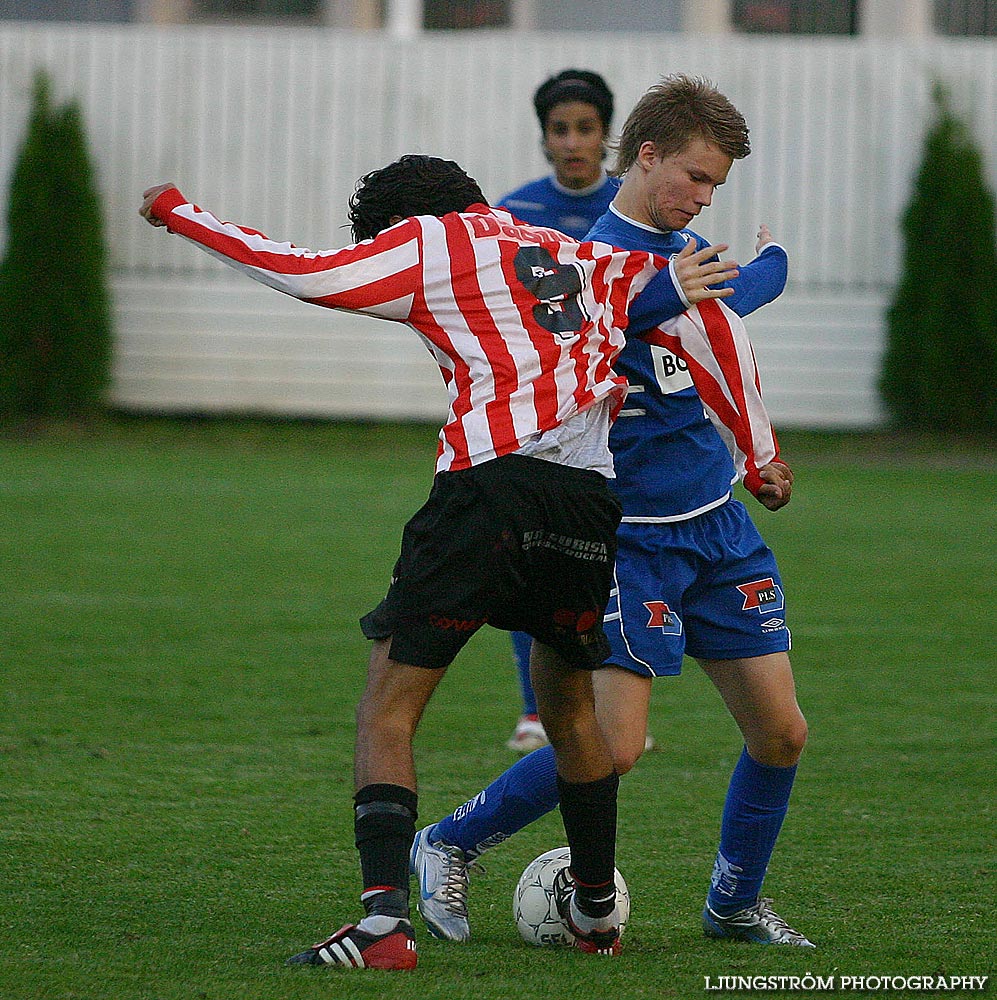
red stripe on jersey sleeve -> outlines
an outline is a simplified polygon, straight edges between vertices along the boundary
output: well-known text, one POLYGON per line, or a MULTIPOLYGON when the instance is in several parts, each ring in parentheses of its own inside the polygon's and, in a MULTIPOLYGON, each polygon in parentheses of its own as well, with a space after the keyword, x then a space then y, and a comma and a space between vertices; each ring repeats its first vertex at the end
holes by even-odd
MULTIPOLYGON (((740 418, 731 429, 738 447, 744 456, 745 464, 744 485, 754 496, 762 484, 758 471, 755 433, 758 428, 752 426, 752 412, 745 393, 744 378, 745 374, 740 364, 733 333, 722 309, 715 300, 706 300, 698 305, 713 352, 726 376, 727 382, 735 401, 735 406, 740 418)), ((766 417, 766 435, 778 458, 778 447, 773 430, 766 417)), ((752 349, 753 383, 760 391, 760 384, 752 349)))
MULTIPOLYGON (((577 383, 574 392, 575 404, 581 409, 590 401, 589 384, 603 381, 610 374, 610 362, 618 351, 619 345, 612 345, 608 337, 601 339, 593 352, 588 337, 580 336, 572 346, 570 354, 574 363, 577 383), (591 380, 587 373, 594 366, 594 370, 591 380)), ((591 271, 589 280, 595 300, 604 304, 608 290, 605 276, 608 258, 595 259, 591 271)), ((580 244, 577 249, 577 256, 583 260, 593 260, 591 252, 592 244, 580 244)), ((607 321, 608 317, 604 312, 603 316, 591 317, 590 327, 607 321)))
POLYGON ((412 224, 398 226, 386 231, 373 240, 336 250, 314 251, 274 241, 257 231, 221 221, 211 214, 187 202, 169 211, 167 223, 170 230, 195 242, 233 263, 265 272, 276 278, 288 278, 279 289, 304 300, 328 307, 364 310, 411 295, 418 283, 419 267, 414 265, 387 273, 384 254, 418 238, 412 224), (328 274, 329 291, 314 295, 305 294, 303 287, 294 283, 293 278, 328 274), (349 278, 342 268, 353 265, 349 278), (369 271, 361 266, 367 261, 372 262, 369 271))

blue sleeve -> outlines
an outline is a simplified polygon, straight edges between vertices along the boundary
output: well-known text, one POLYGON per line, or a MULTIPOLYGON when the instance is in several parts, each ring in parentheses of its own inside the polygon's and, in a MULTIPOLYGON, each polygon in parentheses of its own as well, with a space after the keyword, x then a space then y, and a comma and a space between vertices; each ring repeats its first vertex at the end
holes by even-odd
POLYGON ((687 306, 681 299, 672 279, 671 267, 667 266, 657 273, 648 284, 633 300, 628 310, 629 323, 628 330, 638 333, 653 329, 664 322, 679 315, 686 310, 687 306))
POLYGON ((784 248, 777 244, 771 243, 764 247, 759 255, 747 264, 739 268, 738 278, 719 287, 734 287, 734 294, 723 299, 724 304, 743 317, 775 299, 784 290, 788 272, 788 257, 784 248))

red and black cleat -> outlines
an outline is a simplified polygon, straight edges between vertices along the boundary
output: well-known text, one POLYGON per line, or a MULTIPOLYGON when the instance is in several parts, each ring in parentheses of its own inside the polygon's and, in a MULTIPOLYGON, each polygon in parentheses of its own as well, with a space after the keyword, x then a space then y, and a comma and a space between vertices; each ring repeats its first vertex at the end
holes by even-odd
POLYGON ((572 921, 570 910, 571 899, 574 893, 574 887, 567 865, 555 875, 552 887, 556 908, 571 934, 574 934, 574 947, 585 953, 618 957, 621 953, 620 929, 618 925, 602 930, 583 931, 572 921))
POLYGON ((354 925, 346 925, 326 940, 287 960, 287 965, 328 965, 362 969, 406 970, 415 968, 417 964, 416 944, 413 928, 407 920, 401 920, 393 930, 381 935, 371 934, 354 925))

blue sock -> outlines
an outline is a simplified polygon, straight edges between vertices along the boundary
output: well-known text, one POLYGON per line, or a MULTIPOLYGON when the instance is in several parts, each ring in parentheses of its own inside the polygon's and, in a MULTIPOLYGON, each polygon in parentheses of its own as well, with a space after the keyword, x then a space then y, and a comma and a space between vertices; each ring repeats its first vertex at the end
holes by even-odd
POLYGON ((553 749, 545 746, 523 757, 477 795, 439 822, 431 833, 430 839, 457 846, 470 858, 499 843, 556 807, 558 803, 557 775, 553 749))
POLYGON ((763 879, 785 816, 797 767, 777 767, 758 763, 744 750, 732 775, 722 817, 720 845, 715 863, 707 902, 716 913, 726 916, 753 904, 760 894, 763 879))
POLYGON ((518 672, 523 705, 522 715, 537 715, 537 706, 531 683, 530 672, 530 655, 533 639, 528 633, 513 631, 511 636, 518 672))

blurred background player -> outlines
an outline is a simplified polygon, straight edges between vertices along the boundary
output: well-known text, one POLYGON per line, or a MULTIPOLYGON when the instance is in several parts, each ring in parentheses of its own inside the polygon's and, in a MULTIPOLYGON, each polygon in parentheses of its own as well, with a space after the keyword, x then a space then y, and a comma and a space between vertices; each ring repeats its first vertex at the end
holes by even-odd
MULTIPOLYGON (((627 773, 643 752, 652 678, 680 673, 684 652, 695 657, 720 692, 746 743, 731 777, 721 823, 721 836, 702 920, 707 936, 803 946, 812 944, 777 915, 759 892, 785 813, 808 729, 796 700, 783 590, 775 559, 730 487, 739 477, 763 505, 774 511, 790 501, 793 473, 780 461, 777 443, 761 401, 751 348, 717 303, 705 303, 699 310, 712 326, 709 343, 682 345, 661 330, 641 333, 634 325, 613 367, 628 378, 631 393, 609 436, 618 474, 613 486, 625 509, 618 537, 616 585, 604 625, 614 651, 595 682, 596 711, 620 774, 627 773), (724 437, 703 411, 710 409, 724 437)), ((708 244, 685 226, 708 205, 735 161, 750 153, 746 123, 730 102, 709 83, 677 74, 651 89, 630 113, 620 137, 616 170, 624 179, 611 207, 590 233, 593 239, 670 258, 678 312, 695 296, 708 268, 691 265, 690 249, 708 244)), ((413 846, 412 864, 424 888, 419 909, 437 937, 466 941, 470 934, 466 904, 467 862, 555 806, 556 798, 549 747, 527 755, 454 814, 421 831, 413 846)), ((787 256, 762 225, 754 258, 731 283, 723 302, 738 314, 748 314, 780 293, 786 281, 787 256)))
POLYGON ((544 81, 535 92, 533 102, 541 131, 541 143, 544 154, 553 169, 553 173, 528 183, 500 198, 498 204, 523 221, 539 226, 552 227, 581 241, 592 225, 605 211, 619 187, 618 179, 608 176, 604 166, 614 106, 613 95, 602 76, 589 70, 566 69, 544 81))
MULTIPOLYGON (((613 94, 602 76, 593 71, 569 68, 545 80, 534 93, 533 103, 540 127, 542 149, 554 172, 528 183, 501 198, 498 204, 520 219, 534 225, 556 229, 580 240, 607 209, 619 187, 619 180, 608 175, 604 167, 614 106, 613 94)), ((522 711, 506 746, 522 755, 546 744, 547 738, 539 718, 530 679, 529 662, 532 638, 517 631, 511 635, 522 700, 522 711)))

